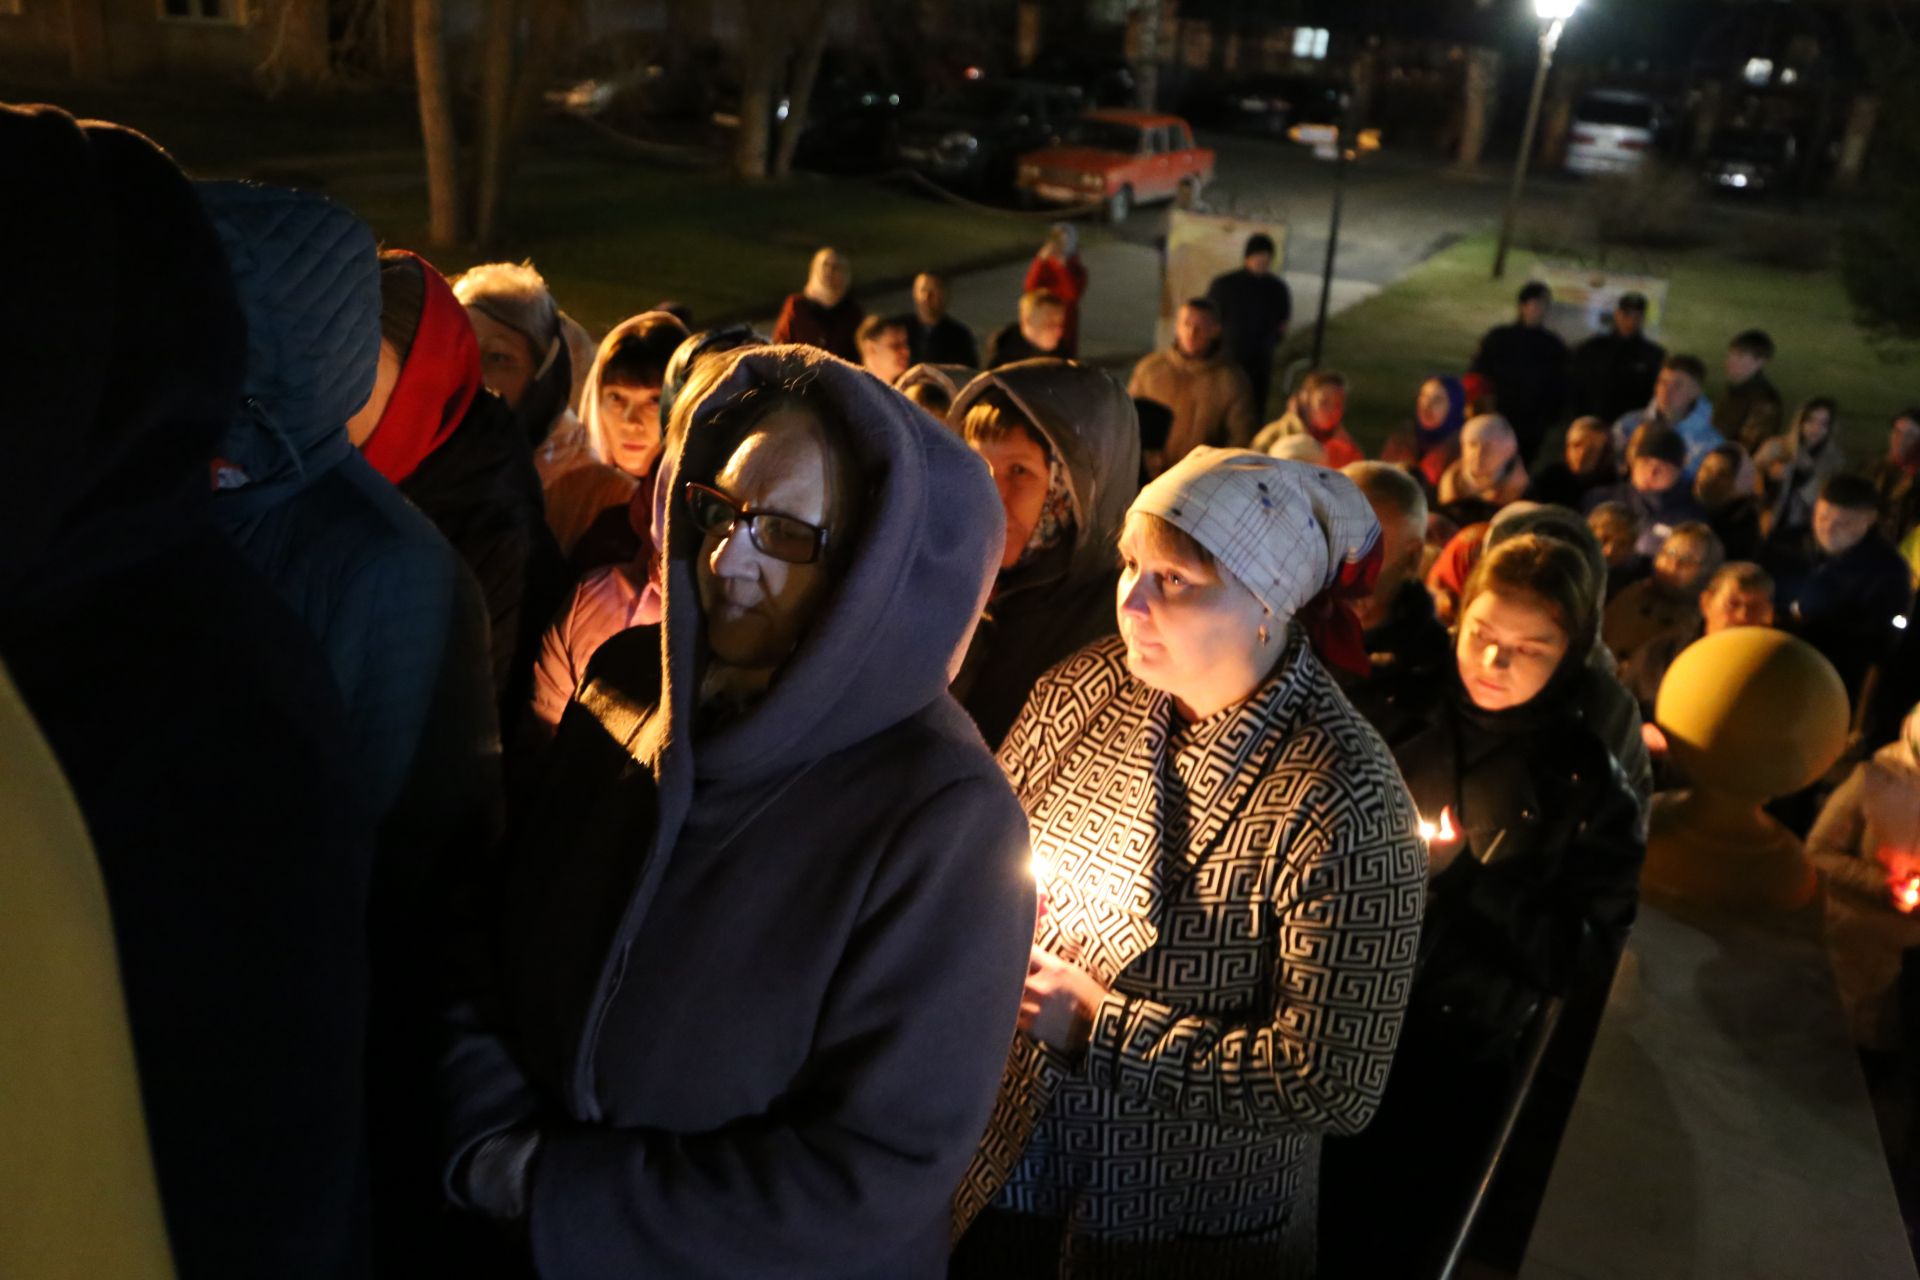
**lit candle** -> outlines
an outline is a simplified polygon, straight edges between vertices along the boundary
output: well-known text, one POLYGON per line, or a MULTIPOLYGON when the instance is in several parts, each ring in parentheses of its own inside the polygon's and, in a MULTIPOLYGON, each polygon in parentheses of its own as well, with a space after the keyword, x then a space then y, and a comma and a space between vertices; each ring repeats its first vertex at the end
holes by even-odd
POLYGON ((1419 835, 1430 845, 1437 843, 1448 843, 1454 841, 1458 836, 1449 805, 1443 807, 1437 824, 1422 818, 1418 821, 1419 835))
POLYGON ((1904 913, 1910 913, 1920 906, 1920 871, 1908 876, 1895 891, 1895 900, 1897 908, 1904 913))

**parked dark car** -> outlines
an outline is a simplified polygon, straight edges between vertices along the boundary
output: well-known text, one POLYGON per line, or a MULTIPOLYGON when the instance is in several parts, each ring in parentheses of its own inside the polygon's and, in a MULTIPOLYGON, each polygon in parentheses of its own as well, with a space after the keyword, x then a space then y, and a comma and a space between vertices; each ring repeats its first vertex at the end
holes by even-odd
POLYGON ((892 163, 889 151, 894 132, 917 98, 911 87, 878 76, 823 70, 812 91, 806 126, 800 137, 795 155, 795 165, 816 171, 842 174, 874 172, 892 163))
POLYGON ((1710 188, 1720 192, 1757 196, 1772 194, 1790 186, 1797 175, 1799 151, 1796 138, 1784 129, 1724 128, 1714 132, 1709 141, 1702 171, 1703 180, 1710 188))
POLYGON ((1281 75, 1260 75, 1216 87, 1197 88, 1185 97, 1186 117, 1198 126, 1231 132, 1281 137, 1297 124, 1338 124, 1344 99, 1351 87, 1336 79, 1281 75))
POLYGON ((1029 81, 982 78, 932 93, 926 105, 901 120, 893 151, 896 162, 952 187, 983 193, 1001 193, 1011 190, 1018 156, 1056 140, 1081 111, 1081 96, 1075 89, 1029 81))

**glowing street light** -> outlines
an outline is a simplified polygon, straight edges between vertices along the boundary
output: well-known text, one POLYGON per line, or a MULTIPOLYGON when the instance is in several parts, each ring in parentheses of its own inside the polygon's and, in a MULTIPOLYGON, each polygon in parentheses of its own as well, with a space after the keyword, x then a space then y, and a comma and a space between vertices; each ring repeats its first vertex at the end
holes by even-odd
POLYGON ((1549 71, 1556 48, 1568 21, 1578 8, 1579 0, 1534 0, 1535 11, 1542 24, 1539 44, 1540 52, 1521 144, 1507 201, 1492 275, 1496 280, 1503 276, 1519 200, 1537 128, 1539 114, 1549 71))

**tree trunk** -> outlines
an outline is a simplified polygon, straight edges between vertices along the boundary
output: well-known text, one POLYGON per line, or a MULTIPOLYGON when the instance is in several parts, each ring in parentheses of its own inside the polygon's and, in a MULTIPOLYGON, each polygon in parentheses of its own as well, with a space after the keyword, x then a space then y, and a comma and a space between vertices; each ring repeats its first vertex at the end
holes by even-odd
POLYGON ((465 238, 457 171, 457 140, 447 68, 444 0, 413 0, 413 50, 429 196, 429 245, 438 248, 456 247, 465 238))
POLYGON ((1136 14, 1136 42, 1135 73, 1137 105, 1142 110, 1154 110, 1157 104, 1159 67, 1162 56, 1162 0, 1145 0, 1136 14))
POLYGON ((1464 117, 1457 162, 1462 169, 1476 167, 1482 156, 1497 103, 1497 89, 1501 57, 1496 50, 1476 48, 1469 51, 1464 79, 1464 117))
POLYGON ((829 20, 835 7, 830 0, 824 0, 814 6, 810 24, 804 33, 789 81, 789 112, 780 129, 772 175, 781 179, 789 175, 800 137, 804 130, 811 100, 827 41, 829 20))
POLYGON ((487 0, 481 54, 481 112, 474 231, 475 246, 484 249, 492 247, 498 235, 513 111, 515 46, 521 10, 518 0, 487 0))
MULTIPOLYGON (((769 31, 767 21, 756 21, 744 44, 740 112, 734 159, 736 173, 743 179, 756 181, 767 177, 769 145, 769 123, 773 109, 774 83, 779 63, 780 42, 777 31, 769 31)), ((766 18, 765 14, 753 14, 753 18, 766 18)))
MULTIPOLYGON (((1837 190, 1854 190, 1860 187, 1866 159, 1879 114, 1879 98, 1871 93, 1861 93, 1853 99, 1833 181, 1837 190)), ((1812 164, 1817 155, 1810 154, 1808 163, 1812 164)))

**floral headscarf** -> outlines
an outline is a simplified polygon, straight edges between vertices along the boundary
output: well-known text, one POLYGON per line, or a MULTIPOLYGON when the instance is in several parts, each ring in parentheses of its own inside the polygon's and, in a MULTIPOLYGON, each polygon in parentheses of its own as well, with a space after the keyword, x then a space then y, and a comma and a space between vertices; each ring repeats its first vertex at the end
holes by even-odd
POLYGON ((1043 433, 1033 431, 1034 437, 1042 441, 1048 456, 1048 486, 1040 515, 1015 567, 1024 566, 1072 537, 1076 527, 1066 471, 1058 452, 1045 443, 1043 433))

